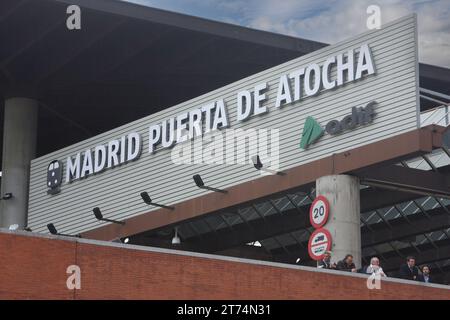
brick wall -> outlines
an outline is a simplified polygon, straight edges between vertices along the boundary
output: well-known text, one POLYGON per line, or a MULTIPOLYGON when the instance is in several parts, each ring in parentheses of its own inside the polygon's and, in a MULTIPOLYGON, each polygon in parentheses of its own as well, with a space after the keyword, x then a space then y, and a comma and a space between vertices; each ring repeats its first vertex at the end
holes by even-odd
POLYGON ((354 276, 343 275, 337 272, 319 272, 315 269, 296 267, 285 267, 281 265, 266 263, 257 264, 239 261, 228 258, 218 259, 202 255, 174 254, 167 250, 138 249, 128 246, 82 240, 54 238, 22 234, 0 232, 0 299, 249 299, 450 299, 450 287, 433 287, 428 285, 410 284, 397 280, 383 281, 381 290, 367 290, 366 279, 358 275, 354 276), (73 264, 78 265, 81 269, 81 290, 68 290, 66 286, 66 267, 73 264))

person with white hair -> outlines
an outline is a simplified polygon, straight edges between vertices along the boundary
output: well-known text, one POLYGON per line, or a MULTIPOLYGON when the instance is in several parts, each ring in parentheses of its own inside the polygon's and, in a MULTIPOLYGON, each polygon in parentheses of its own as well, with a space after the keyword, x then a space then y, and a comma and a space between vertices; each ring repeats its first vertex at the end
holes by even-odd
POLYGON ((366 273, 369 274, 374 274, 377 276, 387 277, 387 276, 384 272, 380 264, 378 257, 372 257, 370 263, 370 264, 366 269, 366 273))

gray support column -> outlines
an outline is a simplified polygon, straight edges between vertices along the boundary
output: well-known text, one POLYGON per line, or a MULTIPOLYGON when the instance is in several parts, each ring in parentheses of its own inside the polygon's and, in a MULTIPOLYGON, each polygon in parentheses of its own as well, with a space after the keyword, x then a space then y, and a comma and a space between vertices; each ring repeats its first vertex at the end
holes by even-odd
POLYGON ((30 162, 35 156, 36 148, 38 101, 29 98, 13 97, 5 100, 4 122, 3 135, 3 149, 2 168, 1 191, 2 198, 5 193, 12 193, 12 198, 7 200, 1 200, 0 205, 0 226, 7 228, 11 225, 18 224, 20 229, 23 229, 27 224, 28 198, 30 162))
POLYGON ((322 177, 316 180, 316 195, 322 195, 326 197, 330 204, 330 214, 329 219, 324 228, 328 230, 332 236, 332 261, 335 262, 344 258, 345 254, 352 254, 354 258, 354 262, 357 268, 361 267, 361 240, 360 217, 360 188, 359 179, 355 177, 344 175, 332 175, 322 177))

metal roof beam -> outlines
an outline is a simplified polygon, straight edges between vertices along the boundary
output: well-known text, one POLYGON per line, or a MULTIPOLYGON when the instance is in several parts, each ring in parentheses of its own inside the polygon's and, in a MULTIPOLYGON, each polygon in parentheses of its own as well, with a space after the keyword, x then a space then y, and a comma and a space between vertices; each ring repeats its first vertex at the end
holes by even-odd
POLYGON ((355 174, 357 176, 361 179, 361 183, 367 185, 374 186, 391 190, 396 190, 409 192, 422 195, 430 195, 450 198, 450 185, 448 175, 431 171, 427 171, 394 165, 390 165, 388 166, 361 171, 355 174))
MULTIPOLYGON (((437 249, 434 247, 427 244, 417 246, 421 251, 420 255, 416 255, 416 264, 425 264, 430 263, 441 260, 450 259, 450 242, 447 240, 435 242, 437 245, 437 249), (430 247, 423 250, 421 249, 426 246, 430 247)), ((386 262, 382 266, 384 271, 397 271, 401 264, 405 263, 405 259, 407 255, 411 255, 415 256, 416 252, 414 248, 410 247, 410 248, 400 250, 404 256, 397 255, 393 257, 389 257, 386 262)))
POLYGON ((122 1, 98 0, 94 1, 90 0, 54 0, 57 2, 64 3, 68 5, 75 4, 83 8, 90 9, 101 12, 138 19, 149 22, 161 24, 199 32, 211 34, 222 37, 279 48, 296 51, 305 54, 319 49, 327 45, 319 42, 263 31, 253 29, 230 24, 187 15, 122 1))
POLYGON ((396 203, 400 203, 404 202, 411 201, 418 198, 417 194, 407 192, 390 190, 378 189, 366 189, 361 191, 361 212, 366 212, 389 206, 396 203))
MULTIPOLYGON (((228 228, 206 233, 202 235, 204 238, 200 241, 192 239, 185 239, 191 243, 199 250, 206 252, 214 252, 257 240, 266 239, 270 237, 295 231, 295 230, 307 228, 309 225, 307 214, 309 204, 301 206, 301 210, 304 214, 297 213, 300 208, 291 209, 285 211, 280 215, 273 215, 268 217, 266 223, 262 218, 251 221, 252 230, 249 232, 249 226, 244 223, 236 225, 230 233, 228 228)), ((417 217, 411 217, 413 223, 405 224, 403 217, 390 221, 395 227, 379 229, 377 223, 363 228, 363 246, 365 247, 388 241, 396 240, 400 238, 441 229, 446 226, 450 226, 450 217, 444 208, 437 208, 429 211, 434 216, 431 220, 425 216, 417 217), (374 235, 370 230, 374 227, 377 229, 374 235), (365 229, 370 231, 364 233, 365 229)), ((411 195, 403 192, 381 191, 377 192, 383 196, 375 197, 376 190, 368 188, 361 190, 361 196, 362 210, 366 211, 375 205, 381 207, 390 205, 408 200, 411 195)), ((306 243, 298 243, 299 247, 306 246, 306 243)))
MULTIPOLYGON (((310 226, 309 218, 307 213, 309 209, 310 204, 284 211, 280 214, 276 214, 268 216, 264 219, 260 218, 233 226, 234 233, 230 233, 228 229, 217 230, 217 233, 209 233, 203 234, 205 242, 204 246, 206 251, 210 252, 214 252, 242 244, 264 239, 278 235, 306 228, 310 226), (250 232, 248 226, 253 227, 250 232)), ((404 193, 394 193, 390 196, 385 196, 383 191, 382 196, 375 202, 382 207, 401 202, 405 199, 404 193)), ((361 191, 361 199, 362 211, 366 211, 374 205, 373 196, 373 190, 366 189, 361 191), (366 202, 366 195, 372 200, 366 202)), ((305 248, 306 243, 303 244, 305 248)))
POLYGON ((216 236, 212 233, 204 234, 202 242, 197 244, 195 239, 187 239, 187 241, 197 245, 202 246, 204 251, 209 252, 214 252, 223 250, 240 245, 286 233, 307 227, 309 224, 309 217, 305 214, 299 214, 295 208, 282 213, 284 215, 271 215, 266 217, 265 220, 261 218, 249 221, 233 226, 235 232, 231 233, 228 229, 217 230, 216 236))
MULTIPOLYGON (((397 218, 389 221, 389 227, 383 222, 370 225, 373 230, 371 232, 367 226, 362 228, 361 233, 362 248, 371 247, 382 243, 386 243, 392 241, 400 241, 409 237, 414 237, 418 235, 448 228, 450 228, 450 216, 441 208, 435 208, 437 209, 430 210, 431 220, 422 215, 416 217, 410 216, 410 223, 406 222, 403 217, 397 218)), ((292 252, 297 252, 302 253, 298 256, 303 259, 308 259, 308 254, 304 247, 308 245, 306 241, 300 245, 294 245, 287 247, 292 252)), ((420 250, 420 244, 418 247, 420 250)))

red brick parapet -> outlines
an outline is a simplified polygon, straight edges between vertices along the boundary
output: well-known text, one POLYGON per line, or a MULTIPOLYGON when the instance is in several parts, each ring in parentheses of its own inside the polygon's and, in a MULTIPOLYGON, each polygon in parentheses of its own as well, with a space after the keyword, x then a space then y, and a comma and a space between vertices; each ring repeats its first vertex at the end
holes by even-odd
POLYGON ((450 299, 450 286, 424 284, 396 279, 382 280, 380 289, 369 290, 366 284, 367 276, 331 271, 299 266, 178 251, 72 238, 37 235, 21 232, 0 231, 1 272, 0 273, 0 299, 235 299, 426 299, 450 299), (69 275, 65 272, 70 265, 80 266, 81 276, 81 289, 69 290, 66 284, 69 275))

